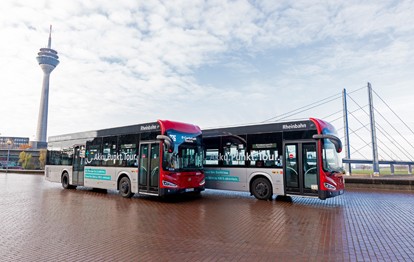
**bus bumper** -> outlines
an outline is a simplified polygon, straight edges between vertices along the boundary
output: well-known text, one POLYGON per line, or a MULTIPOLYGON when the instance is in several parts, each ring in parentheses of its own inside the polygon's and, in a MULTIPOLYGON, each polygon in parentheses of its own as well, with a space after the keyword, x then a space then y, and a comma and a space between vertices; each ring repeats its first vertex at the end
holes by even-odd
POLYGON ((203 186, 195 188, 193 188, 178 189, 176 188, 160 188, 160 196, 164 196, 168 195, 186 193, 200 193, 200 192, 205 190, 205 187, 203 186))
POLYGON ((320 190, 319 193, 319 197, 321 200, 325 200, 325 199, 341 195, 345 192, 344 191, 342 188, 342 190, 332 191, 324 190, 320 190))

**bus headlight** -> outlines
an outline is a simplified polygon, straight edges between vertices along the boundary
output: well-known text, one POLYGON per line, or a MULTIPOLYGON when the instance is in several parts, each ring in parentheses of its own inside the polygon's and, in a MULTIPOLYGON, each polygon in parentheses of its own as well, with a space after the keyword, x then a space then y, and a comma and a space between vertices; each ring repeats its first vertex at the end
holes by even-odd
POLYGON ((205 183, 205 179, 204 179, 198 184, 201 186, 203 186, 205 183))
POLYGON ((163 186, 170 187, 177 187, 177 185, 168 181, 163 180, 162 182, 163 186))
POLYGON ((336 190, 336 187, 329 183, 324 182, 326 183, 324 183, 325 188, 329 189, 330 190, 336 190))

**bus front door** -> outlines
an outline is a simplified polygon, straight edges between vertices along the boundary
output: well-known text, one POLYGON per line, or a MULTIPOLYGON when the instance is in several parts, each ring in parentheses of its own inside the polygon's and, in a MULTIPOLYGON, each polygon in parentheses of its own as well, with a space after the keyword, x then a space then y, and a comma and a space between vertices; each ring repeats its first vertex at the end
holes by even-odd
POLYGON ((74 149, 74 153, 72 179, 72 183, 73 185, 82 186, 84 185, 84 175, 85 155, 85 148, 84 144, 79 146, 75 146, 74 149))
POLYGON ((159 142, 144 142, 140 143, 139 164, 138 193, 144 194, 159 195, 159 184, 160 162, 160 146, 159 142))
POLYGON ((313 141, 302 141, 298 142, 284 142, 284 185, 286 194, 314 196, 318 196, 318 187, 319 179, 317 175, 318 174, 317 157, 317 144, 313 141))

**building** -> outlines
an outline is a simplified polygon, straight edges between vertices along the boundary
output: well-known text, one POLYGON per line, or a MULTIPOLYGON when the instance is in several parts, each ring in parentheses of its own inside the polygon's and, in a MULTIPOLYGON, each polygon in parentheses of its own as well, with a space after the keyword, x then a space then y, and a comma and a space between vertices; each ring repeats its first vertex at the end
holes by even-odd
POLYGON ((29 145, 29 138, 23 137, 0 137, 0 149, 18 149, 23 147, 24 146, 29 145))
POLYGON ((39 169, 40 165, 39 160, 40 150, 36 149, 29 148, 29 138, 25 137, 0 137, 0 169, 6 169, 8 166, 8 169, 21 169, 21 163, 19 163, 19 159, 21 151, 31 154, 32 158, 31 162, 33 167, 33 169, 39 169))

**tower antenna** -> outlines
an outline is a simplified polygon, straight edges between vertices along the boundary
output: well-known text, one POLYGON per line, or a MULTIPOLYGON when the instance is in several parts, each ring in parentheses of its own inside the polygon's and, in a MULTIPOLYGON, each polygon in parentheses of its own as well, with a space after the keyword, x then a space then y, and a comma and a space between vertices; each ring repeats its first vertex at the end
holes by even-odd
POLYGON ((48 43, 48 47, 50 50, 51 46, 51 39, 52 25, 50 25, 50 29, 48 43))

